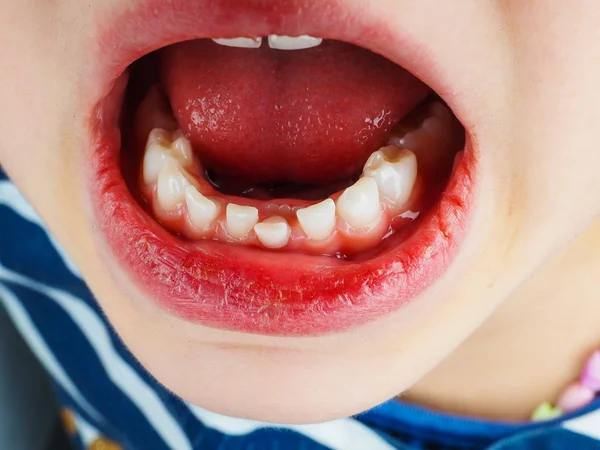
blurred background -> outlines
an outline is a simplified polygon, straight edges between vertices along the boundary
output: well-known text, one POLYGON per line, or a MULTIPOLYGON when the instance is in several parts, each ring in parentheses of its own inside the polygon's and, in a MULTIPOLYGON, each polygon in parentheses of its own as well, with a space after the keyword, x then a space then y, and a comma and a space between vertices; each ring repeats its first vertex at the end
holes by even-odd
POLYGON ((69 443, 65 438, 60 425, 55 399, 47 376, 36 359, 10 321, 0 300, 0 450, 69 450, 69 443))

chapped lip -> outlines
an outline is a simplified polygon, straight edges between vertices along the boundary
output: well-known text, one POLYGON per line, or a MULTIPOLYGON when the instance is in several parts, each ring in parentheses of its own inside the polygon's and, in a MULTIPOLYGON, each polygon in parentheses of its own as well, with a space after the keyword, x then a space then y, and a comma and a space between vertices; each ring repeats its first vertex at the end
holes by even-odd
POLYGON ((268 335, 309 336, 349 330, 395 311, 416 298, 447 270, 458 253, 465 235, 474 194, 477 152, 468 135, 464 151, 457 160, 449 183, 440 200, 420 220, 416 231, 407 239, 375 258, 357 263, 328 258, 281 252, 259 257, 259 250, 213 242, 187 242, 169 233, 142 210, 127 188, 119 166, 120 139, 119 114, 127 79, 126 68, 137 58, 170 44, 194 38, 306 34, 353 43, 381 54, 416 74, 443 96, 444 86, 433 74, 433 64, 427 65, 427 51, 412 37, 392 30, 384 19, 361 9, 329 1, 280 1, 150 0, 114 19, 98 21, 101 28, 97 59, 96 83, 105 94, 98 101, 90 126, 93 145, 89 187, 96 220, 111 254, 142 294, 168 313, 188 321, 215 328, 268 335))

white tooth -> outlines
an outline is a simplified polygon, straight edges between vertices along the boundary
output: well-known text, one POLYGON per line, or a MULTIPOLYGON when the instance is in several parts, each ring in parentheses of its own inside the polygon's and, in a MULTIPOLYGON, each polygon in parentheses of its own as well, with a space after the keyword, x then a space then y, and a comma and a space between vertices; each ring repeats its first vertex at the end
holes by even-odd
POLYGON ((223 39, 213 39, 214 42, 221 45, 230 47, 247 48, 260 48, 262 43, 262 38, 251 38, 239 37, 241 38, 223 39))
POLYGON ((176 161, 172 160, 168 160, 158 176, 157 187, 157 199, 160 206, 166 211, 174 211, 185 202, 185 193, 188 186, 190 186, 190 180, 185 176, 184 171, 176 161))
POLYGON ((285 219, 279 216, 275 216, 269 218, 262 222, 255 225, 254 230, 260 242, 267 248, 276 249, 285 247, 289 240, 291 230, 289 225, 285 219))
POLYGON ((381 164, 386 160, 386 156, 384 154, 381 150, 379 150, 372 153, 369 158, 365 164, 363 171, 364 172, 369 169, 377 167, 381 164))
POLYGON ((391 156, 389 152, 389 147, 385 147, 388 152, 388 157, 381 150, 374 153, 365 166, 363 174, 373 178, 376 182, 381 196, 387 199, 395 206, 401 206, 410 198, 417 176, 417 159, 414 153, 406 149, 398 149, 395 155, 391 156))
POLYGON ((192 164, 193 160, 193 153, 191 144, 187 138, 182 135, 177 137, 172 143, 170 147, 173 157, 178 160, 183 167, 188 167, 192 164))
POLYGON ((324 240, 329 236, 335 225, 336 219, 335 215, 336 209, 335 202, 331 199, 327 199, 319 203, 306 208, 301 209, 296 212, 299 224, 302 229, 309 239, 316 240, 324 240))
POLYGON ((151 130, 151 131, 148 137, 147 145, 154 143, 159 143, 165 145, 170 142, 169 137, 169 133, 167 130, 160 128, 155 128, 151 130))
POLYGON ((152 130, 149 135, 144 156, 143 165, 143 174, 144 182, 149 185, 156 182, 159 174, 168 160, 175 160, 183 167, 189 167, 193 161, 193 152, 190 142, 179 132, 175 133, 175 139, 172 143, 169 139, 169 133, 162 129, 157 128, 152 130))
POLYGON ((213 220, 218 216, 218 208, 217 204, 203 195, 193 186, 187 186, 185 193, 185 201, 187 206, 189 218, 194 226, 199 229, 203 229, 210 225, 213 220))
POLYGON ((304 35, 296 37, 284 36, 270 35, 268 38, 269 46, 274 49, 283 50, 297 50, 306 49, 318 46, 322 43, 322 39, 304 35))
POLYGON ((380 217, 381 211, 378 188, 375 179, 368 177, 364 177, 359 179, 356 183, 345 190, 337 200, 337 214, 355 229, 366 227, 374 223, 380 217))
POLYGON ((145 152, 143 162, 143 174, 144 182, 149 185, 157 181, 159 175, 168 161, 175 161, 173 157, 170 154, 169 149, 163 146, 157 142, 153 142, 148 145, 145 152))
POLYGON ((226 224, 229 234, 236 239, 241 239, 247 236, 253 228, 258 222, 258 211, 256 208, 248 206, 243 206, 230 203, 227 205, 226 214, 226 224))

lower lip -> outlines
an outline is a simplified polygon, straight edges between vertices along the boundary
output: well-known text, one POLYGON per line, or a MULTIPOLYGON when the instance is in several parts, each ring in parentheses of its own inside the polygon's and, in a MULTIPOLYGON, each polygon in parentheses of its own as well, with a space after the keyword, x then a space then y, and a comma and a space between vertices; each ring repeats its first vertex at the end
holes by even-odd
POLYGON ((459 250, 467 227, 474 191, 475 152, 469 141, 455 165, 449 184, 439 202, 425 215, 416 222, 416 228, 406 241, 395 243, 390 239, 388 245, 393 245, 379 256, 363 262, 340 261, 334 258, 264 251, 214 242, 188 242, 172 235, 157 223, 136 202, 125 183, 119 163, 120 146, 119 115, 126 80, 124 76, 99 108, 94 120, 95 151, 92 160, 91 197, 97 220, 105 240, 117 261, 142 293, 166 312, 188 321, 220 329, 271 335, 306 336, 344 331, 362 325, 393 312, 415 299, 448 269, 459 250))

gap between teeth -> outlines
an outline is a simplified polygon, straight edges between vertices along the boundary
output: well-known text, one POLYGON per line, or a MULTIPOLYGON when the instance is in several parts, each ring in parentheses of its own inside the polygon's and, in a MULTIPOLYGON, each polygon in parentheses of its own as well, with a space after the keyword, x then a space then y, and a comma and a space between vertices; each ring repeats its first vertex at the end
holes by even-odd
POLYGON ((179 132, 169 132, 156 128, 149 134, 142 166, 142 178, 148 190, 156 186, 153 196, 155 209, 170 215, 175 214, 185 218, 195 237, 201 236, 208 237, 211 233, 221 239, 245 242, 259 242, 264 247, 273 249, 286 247, 291 241, 327 242, 336 232, 369 234, 381 223, 385 211, 392 219, 404 213, 403 208, 411 196, 417 177, 417 158, 411 151, 391 145, 374 152, 364 166, 363 174, 355 184, 343 190, 336 200, 329 198, 313 205, 295 210, 295 214, 290 217, 271 216, 263 217, 257 208, 226 202, 217 196, 208 198, 200 192, 200 184, 188 171, 196 167, 190 142, 179 132))
MULTIPOLYGON (((321 44, 323 40, 321 38, 317 38, 305 35, 292 37, 293 36, 285 36, 271 35, 267 37, 268 44, 270 48, 280 50, 301 50, 315 47, 321 44)), ((223 38, 213 39, 214 42, 220 45, 231 47, 256 49, 261 47, 263 39, 262 37, 255 38, 239 37, 237 38, 223 38)))

